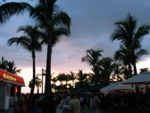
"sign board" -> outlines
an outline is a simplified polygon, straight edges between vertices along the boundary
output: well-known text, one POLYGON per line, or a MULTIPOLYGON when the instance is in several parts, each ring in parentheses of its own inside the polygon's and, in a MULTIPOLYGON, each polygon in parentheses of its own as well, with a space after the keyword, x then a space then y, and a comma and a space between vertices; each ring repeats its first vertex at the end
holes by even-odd
POLYGON ((3 80, 8 82, 12 82, 20 85, 24 85, 24 79, 21 77, 8 72, 1 69, 0 70, 0 80, 3 80))

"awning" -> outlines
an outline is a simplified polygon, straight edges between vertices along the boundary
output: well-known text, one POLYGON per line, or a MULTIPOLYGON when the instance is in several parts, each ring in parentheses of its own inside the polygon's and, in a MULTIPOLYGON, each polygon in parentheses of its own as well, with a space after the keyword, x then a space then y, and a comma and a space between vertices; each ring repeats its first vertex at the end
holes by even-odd
POLYGON ((25 86, 24 79, 21 77, 13 74, 4 70, 0 69, 0 81, 3 81, 8 83, 15 84, 23 86, 25 86))
POLYGON ((115 83, 112 83, 109 85, 101 89, 100 90, 100 91, 105 92, 113 91, 118 90, 129 90, 127 91, 135 90, 135 87, 133 87, 129 85, 119 85, 119 82, 115 83))
POLYGON ((142 72, 144 73, 140 73, 139 75, 136 75, 130 78, 125 81, 121 82, 121 84, 145 84, 150 83, 150 72, 142 72))

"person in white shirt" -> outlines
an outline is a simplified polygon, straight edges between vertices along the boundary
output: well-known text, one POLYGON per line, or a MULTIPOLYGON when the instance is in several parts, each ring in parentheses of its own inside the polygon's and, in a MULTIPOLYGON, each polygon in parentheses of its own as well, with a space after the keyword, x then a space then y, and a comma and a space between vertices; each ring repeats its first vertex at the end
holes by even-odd
POLYGON ((70 98, 71 96, 71 100, 69 102, 69 109, 70 113, 81 113, 80 103, 79 99, 77 99, 75 94, 73 93, 71 93, 70 98))
POLYGON ((62 113, 69 113, 71 112, 67 109, 69 106, 70 97, 68 91, 65 91, 64 94, 63 101, 62 99, 63 109, 62 113))

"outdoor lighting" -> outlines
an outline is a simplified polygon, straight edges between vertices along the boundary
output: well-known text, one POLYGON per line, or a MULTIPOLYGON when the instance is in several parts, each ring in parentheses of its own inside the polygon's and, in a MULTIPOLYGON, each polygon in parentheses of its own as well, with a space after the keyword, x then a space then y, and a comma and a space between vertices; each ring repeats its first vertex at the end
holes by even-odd
POLYGON ((40 80, 40 78, 39 80, 37 76, 35 79, 36 83, 37 82, 40 80))
POLYGON ((92 83, 89 83, 90 86, 94 86, 96 84, 92 83))
POLYGON ((15 90, 16 94, 18 92, 18 88, 16 86, 15 90))
POLYGON ((71 87, 68 85, 66 85, 67 90, 69 88, 71 87))

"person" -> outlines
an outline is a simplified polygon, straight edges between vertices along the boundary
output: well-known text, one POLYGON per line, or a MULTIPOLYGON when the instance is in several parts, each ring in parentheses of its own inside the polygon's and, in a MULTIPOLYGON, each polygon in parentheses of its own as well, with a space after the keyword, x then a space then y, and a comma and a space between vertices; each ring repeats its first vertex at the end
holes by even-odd
POLYGON ((71 100, 70 98, 68 110, 71 112, 69 113, 81 113, 80 105, 80 101, 77 99, 75 94, 73 93, 71 93, 70 96, 71 100))
POLYGON ((13 111, 13 113, 27 113, 27 109, 25 105, 25 101, 23 97, 20 97, 17 101, 17 105, 15 107, 13 111))
POLYGON ((29 101, 29 97, 27 95, 23 95, 20 97, 23 97, 25 106, 26 106, 27 112, 30 113, 31 111, 31 105, 29 101))
POLYGON ((36 94, 35 96, 34 103, 34 113, 41 113, 41 109, 39 105, 39 102, 41 98, 40 99, 40 94, 36 94))
POLYGON ((84 99, 83 95, 80 95, 79 100, 80 100, 81 110, 83 113, 84 106, 85 102, 84 104, 85 99, 84 99))
POLYGON ((62 113, 70 113, 70 111, 66 109, 65 110, 65 106, 69 106, 70 97, 68 91, 64 91, 64 96, 62 102, 63 109, 62 113))
POLYGON ((90 94, 91 97, 90 102, 90 113, 99 113, 99 106, 100 102, 101 102, 99 97, 94 94, 96 93, 92 92, 90 94))
POLYGON ((89 94, 88 96, 87 94, 85 101, 86 99, 86 106, 89 111, 90 98, 89 94))
POLYGON ((47 96, 46 94, 46 98, 45 96, 42 100, 40 100, 38 104, 40 107, 42 111, 42 113, 56 113, 56 108, 60 102, 60 98, 59 95, 57 95, 53 93, 50 92, 47 96))

